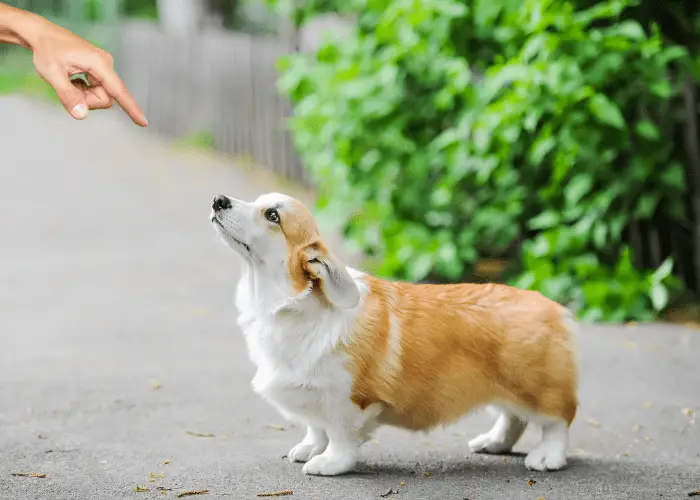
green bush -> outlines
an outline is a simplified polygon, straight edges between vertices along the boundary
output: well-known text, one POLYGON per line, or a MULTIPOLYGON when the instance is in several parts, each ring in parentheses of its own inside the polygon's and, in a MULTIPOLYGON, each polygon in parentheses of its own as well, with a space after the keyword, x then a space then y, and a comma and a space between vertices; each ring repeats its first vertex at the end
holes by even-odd
POLYGON ((574 306, 582 319, 607 321, 650 320, 667 305, 670 291, 677 286, 669 259, 657 270, 636 270, 622 234, 633 221, 648 221, 661 211, 668 221, 684 217, 685 172, 673 137, 682 118, 667 109, 678 95, 688 57, 685 49, 664 40, 658 27, 639 16, 637 1, 619 0, 592 2, 539 0, 347 0, 310 2, 295 15, 299 21, 322 10, 355 14, 357 22, 353 35, 337 40, 329 38, 314 55, 294 54, 281 61, 281 87, 295 103, 291 125, 296 146, 319 186, 319 208, 364 251, 381 258, 380 275, 410 280, 455 281, 469 276, 476 261, 482 256, 504 256, 512 259, 511 282, 574 306))

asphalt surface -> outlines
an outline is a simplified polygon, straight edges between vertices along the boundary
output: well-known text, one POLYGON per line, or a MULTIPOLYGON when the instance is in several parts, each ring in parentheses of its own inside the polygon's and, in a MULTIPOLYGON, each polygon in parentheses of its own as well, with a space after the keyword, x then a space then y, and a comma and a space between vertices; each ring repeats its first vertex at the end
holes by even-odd
MULTIPOLYGON (((580 412, 572 428, 570 468, 556 473, 535 473, 525 470, 522 456, 479 456, 468 453, 467 439, 488 429, 491 422, 487 415, 474 415, 452 427, 426 435, 383 429, 363 449, 363 462, 357 474, 334 478, 308 477, 281 457, 302 437, 303 431, 289 426, 249 389, 253 371, 234 321, 233 296, 239 264, 216 237, 207 220, 211 196, 221 192, 248 199, 266 191, 291 189, 254 176, 212 156, 174 153, 164 142, 108 113, 75 123, 62 110, 15 98, 1 98, 0 103, 0 329, 0 499, 27 500, 174 498, 183 491, 208 489, 208 498, 253 499, 258 493, 291 490, 298 499, 375 499, 394 489, 396 499, 624 499, 683 498, 700 487, 700 424, 687 409, 700 413, 700 332, 668 325, 587 328, 579 339, 582 378, 580 412), (45 478, 11 476, 17 472, 46 474, 45 478), (149 488, 149 492, 134 492, 136 486, 149 488)), ((515 450, 525 452, 535 444, 536 433, 530 429, 515 450)))

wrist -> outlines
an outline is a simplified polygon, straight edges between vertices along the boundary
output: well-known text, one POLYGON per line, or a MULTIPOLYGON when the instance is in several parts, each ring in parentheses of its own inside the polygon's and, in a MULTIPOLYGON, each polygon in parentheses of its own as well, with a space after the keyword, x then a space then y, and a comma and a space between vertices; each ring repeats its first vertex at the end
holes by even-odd
POLYGON ((44 18, 35 14, 23 10, 0 4, 0 42, 4 42, 22 46, 32 50, 39 37, 42 30, 42 26, 48 23, 44 18))

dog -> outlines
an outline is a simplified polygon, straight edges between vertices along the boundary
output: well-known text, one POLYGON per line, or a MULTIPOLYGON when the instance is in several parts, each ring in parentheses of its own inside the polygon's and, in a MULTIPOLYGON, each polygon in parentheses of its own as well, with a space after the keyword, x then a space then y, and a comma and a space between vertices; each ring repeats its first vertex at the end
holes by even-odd
POLYGON ((573 343, 575 322, 567 308, 536 293, 498 284, 427 285, 385 281, 344 265, 324 244, 312 214, 299 200, 274 192, 260 196, 252 203, 221 195, 214 198, 210 220, 223 241, 240 256, 244 266, 236 294, 238 323, 246 339, 249 356, 257 369, 251 387, 286 418, 307 428, 304 438, 287 453, 292 462, 304 462, 303 473, 330 477, 354 471, 361 446, 381 424, 422 432, 454 422, 474 410, 485 407, 498 415, 492 429, 468 442, 472 452, 507 453, 516 444, 529 421, 542 427, 542 441, 524 458, 527 469, 542 471, 565 468, 569 427, 577 413, 577 372, 573 343))

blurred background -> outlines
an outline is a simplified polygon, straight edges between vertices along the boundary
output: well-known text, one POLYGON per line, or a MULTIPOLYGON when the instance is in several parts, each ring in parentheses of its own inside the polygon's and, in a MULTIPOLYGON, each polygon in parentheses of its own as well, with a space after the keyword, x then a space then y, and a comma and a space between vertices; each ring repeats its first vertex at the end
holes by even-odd
MULTIPOLYGON (((149 118, 149 130, 169 140, 234 156, 236 162, 314 190, 322 223, 343 234, 347 243, 367 257, 363 266, 386 277, 433 282, 500 280, 536 290, 574 307, 585 320, 621 322, 662 318, 691 323, 697 320, 696 297, 700 284, 700 146, 697 106, 699 8, 691 1, 614 0, 584 1, 332 0, 285 1, 281 0, 16 0, 7 3, 42 14, 114 54, 118 71, 149 118)), ((0 49, 0 91, 55 101, 52 90, 34 74, 29 52, 4 45, 0 49)))

